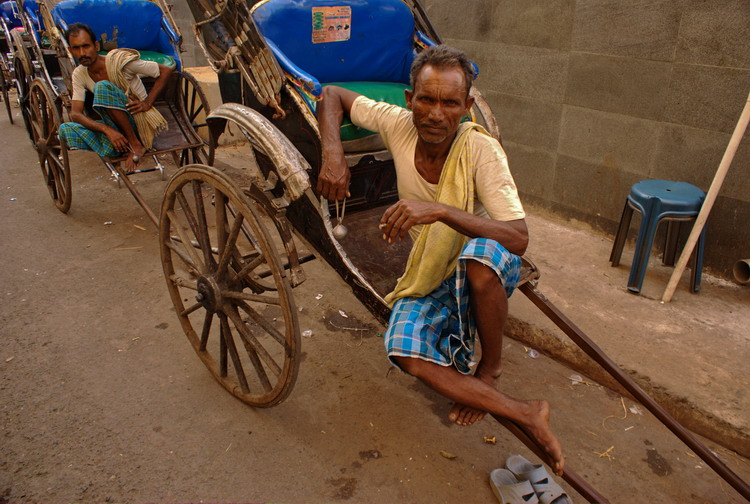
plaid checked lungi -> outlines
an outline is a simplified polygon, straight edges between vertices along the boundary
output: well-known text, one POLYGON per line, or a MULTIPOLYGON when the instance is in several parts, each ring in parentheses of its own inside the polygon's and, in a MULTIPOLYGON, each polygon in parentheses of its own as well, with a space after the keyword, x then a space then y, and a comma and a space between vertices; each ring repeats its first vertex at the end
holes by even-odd
MULTIPOLYGON (((103 133, 90 130, 75 122, 62 123, 59 129, 59 136, 66 141, 69 148, 94 151, 102 157, 115 157, 123 154, 116 151, 108 137, 103 133)), ((94 87, 94 99, 93 108, 102 118, 96 122, 102 123, 114 128, 118 129, 107 113, 107 109, 116 109, 128 112, 126 105, 130 101, 121 89, 109 81, 98 81, 94 87)), ((133 117, 128 113, 131 124, 135 131, 135 123, 133 117)))
POLYGON ((466 279, 466 261, 475 260, 493 269, 501 280, 507 296, 511 296, 520 278, 521 258, 509 252, 496 241, 485 238, 477 238, 469 241, 464 247, 459 258, 455 274, 444 281, 429 295, 421 298, 409 297, 399 299, 394 305, 384 338, 387 355, 395 366, 393 356, 416 357, 444 366, 455 366, 458 371, 464 374, 470 374, 476 336, 476 325, 469 311, 469 291, 466 279))

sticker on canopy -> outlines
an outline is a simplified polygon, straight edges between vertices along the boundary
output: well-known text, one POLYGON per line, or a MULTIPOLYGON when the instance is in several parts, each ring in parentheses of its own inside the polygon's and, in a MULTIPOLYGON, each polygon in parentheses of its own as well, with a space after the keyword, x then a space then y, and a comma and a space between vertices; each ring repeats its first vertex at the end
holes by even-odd
POLYGON ((312 43, 321 43, 345 41, 350 39, 351 27, 351 6, 312 7, 312 43))

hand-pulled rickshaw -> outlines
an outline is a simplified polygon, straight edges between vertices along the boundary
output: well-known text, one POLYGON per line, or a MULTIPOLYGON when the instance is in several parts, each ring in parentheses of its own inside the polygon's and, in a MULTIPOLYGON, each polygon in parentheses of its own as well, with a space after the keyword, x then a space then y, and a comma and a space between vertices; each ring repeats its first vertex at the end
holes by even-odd
MULTIPOLYGON (((97 35, 103 53, 118 47, 136 48, 144 60, 157 62, 175 70, 166 89, 154 105, 170 124, 168 131, 156 137, 153 149, 143 157, 153 159, 153 165, 126 175, 120 165, 125 158, 99 158, 119 185, 124 182, 155 223, 156 217, 145 204, 127 176, 157 170, 165 177, 160 157, 165 154, 171 155, 178 166, 204 158, 205 141, 195 132, 208 110, 207 100, 193 77, 183 71, 180 56, 181 37, 166 6, 144 0, 133 0, 125 3, 106 0, 66 0, 55 5, 51 0, 16 0, 29 42, 30 50, 19 51, 16 78, 18 84, 22 114, 32 143, 38 152, 41 168, 55 205, 63 212, 69 211, 72 199, 68 147, 56 134, 70 107, 71 76, 76 63, 68 50, 63 32, 72 22, 82 22, 90 26, 97 35)), ((151 79, 144 79, 147 90, 154 83, 151 79)), ((91 114, 90 100, 87 100, 87 110, 91 114)))
POLYGON ((23 38, 23 28, 21 19, 19 18, 17 5, 14 0, 5 0, 0 5, 0 88, 7 113, 11 124, 13 124, 13 116, 10 99, 10 90, 16 85, 14 65, 19 63, 14 61, 15 55, 26 47, 23 38))
MULTIPOLYGON (((157 219, 114 162, 110 170, 119 175, 158 227, 164 276, 180 323, 194 349, 213 376, 226 390, 250 406, 271 407, 286 399, 295 384, 301 356, 300 329, 292 290, 306 280, 303 264, 315 258, 310 249, 327 261, 376 317, 385 323, 390 311, 384 300, 403 270, 409 251, 408 243, 389 245, 381 239, 377 224, 385 208, 398 199, 393 162, 380 137, 344 121, 341 131, 351 177, 350 194, 341 207, 315 195, 312 189, 321 163, 321 142, 315 110, 323 85, 334 83, 376 99, 403 105, 410 65, 417 52, 441 40, 417 0, 187 0, 195 19, 194 32, 209 62, 218 75, 223 103, 206 118, 210 139, 206 157, 180 93, 167 94, 163 109, 171 107, 185 142, 172 150, 180 169, 169 179, 157 219), (215 159, 219 139, 227 131, 238 132, 247 141, 230 163, 215 159), (333 232, 343 220, 352 233, 333 232)), ((136 40, 125 37, 129 24, 121 18, 129 12, 147 8, 144 1, 67 0, 51 10, 43 0, 39 7, 57 62, 58 77, 37 78, 31 84, 29 108, 33 135, 53 198, 63 212, 70 205, 70 182, 66 148, 55 136, 74 63, 68 56, 59 30, 72 21, 86 22, 122 47, 136 40), (105 3, 118 15, 89 10, 105 3), (105 16, 111 23, 102 28, 105 16)), ((750 499, 750 488, 668 414, 537 289, 538 269, 525 259, 520 290, 585 351, 738 491, 750 499)), ((499 139, 497 123, 481 93, 473 87, 475 102, 470 117, 499 139)), ((564 478, 591 503, 608 501, 566 466, 564 478)), ((495 417, 543 459, 547 456, 521 428, 506 419, 495 417)), ((160 2, 162 34, 175 45, 174 26, 160 2)), ((171 54, 180 70, 178 52, 171 54)))

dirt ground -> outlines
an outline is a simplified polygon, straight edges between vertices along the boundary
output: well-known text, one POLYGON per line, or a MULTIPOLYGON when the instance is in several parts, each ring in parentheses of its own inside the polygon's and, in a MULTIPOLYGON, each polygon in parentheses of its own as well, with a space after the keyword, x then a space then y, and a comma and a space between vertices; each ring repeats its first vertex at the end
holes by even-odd
MULTIPOLYGON (((194 353, 178 323, 163 278, 156 231, 126 190, 112 184, 102 166, 92 154, 73 153, 73 205, 68 216, 56 211, 43 184, 35 155, 16 114, 16 126, 0 116, 0 205, 3 267, 0 271, 0 502, 414 502, 497 502, 487 482, 489 472, 515 452, 536 459, 495 421, 488 418, 468 429, 447 423, 448 402, 407 375, 390 371, 382 347, 382 328, 328 265, 317 259, 304 265, 309 280, 294 290, 302 328, 313 332, 302 344, 303 360, 295 389, 285 403, 270 409, 252 409, 233 398, 216 383, 194 353), (485 443, 484 436, 496 437, 496 444, 485 443)), ((546 398, 552 404, 552 424, 566 449, 568 464, 614 502, 687 503, 738 503, 744 500, 642 408, 582 377, 583 384, 570 379, 571 371, 543 356, 533 359, 522 345, 506 338, 502 388, 513 396, 546 398)), ((164 184, 154 173, 136 176, 137 186, 155 209, 159 205, 164 184)), ((749 481, 750 463, 726 449, 709 444, 734 471, 749 481)), ((576 503, 584 500, 571 491, 576 503)))

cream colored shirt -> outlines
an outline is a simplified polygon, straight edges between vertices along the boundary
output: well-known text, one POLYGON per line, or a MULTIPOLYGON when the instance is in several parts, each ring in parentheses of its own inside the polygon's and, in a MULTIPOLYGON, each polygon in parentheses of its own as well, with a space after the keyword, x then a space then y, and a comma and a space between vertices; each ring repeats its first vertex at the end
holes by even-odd
MULTIPOLYGON (((123 73, 126 80, 130 82, 130 89, 142 102, 147 96, 147 92, 139 76, 144 76, 156 78, 160 75, 159 65, 155 62, 145 61, 139 59, 126 64, 123 69, 123 73)), ((86 67, 82 65, 78 65, 74 70, 71 78, 73 91, 72 96, 72 100, 79 101, 85 101, 85 90, 93 92, 95 83, 91 78, 86 67)))
MULTIPOLYGON (((397 178, 398 193, 400 198, 427 201, 434 201, 438 185, 427 182, 418 172, 414 162, 418 133, 412 122, 412 112, 398 106, 372 100, 361 95, 353 103, 350 116, 353 124, 380 133, 385 145, 393 156, 397 178)), ((525 218, 525 213, 517 193, 517 189, 509 169, 505 153, 497 140, 478 132, 472 132, 474 150, 473 154, 475 191, 474 211, 475 215, 501 221, 511 221, 525 218)), ((409 232, 414 241, 423 226, 414 226, 409 232)))

